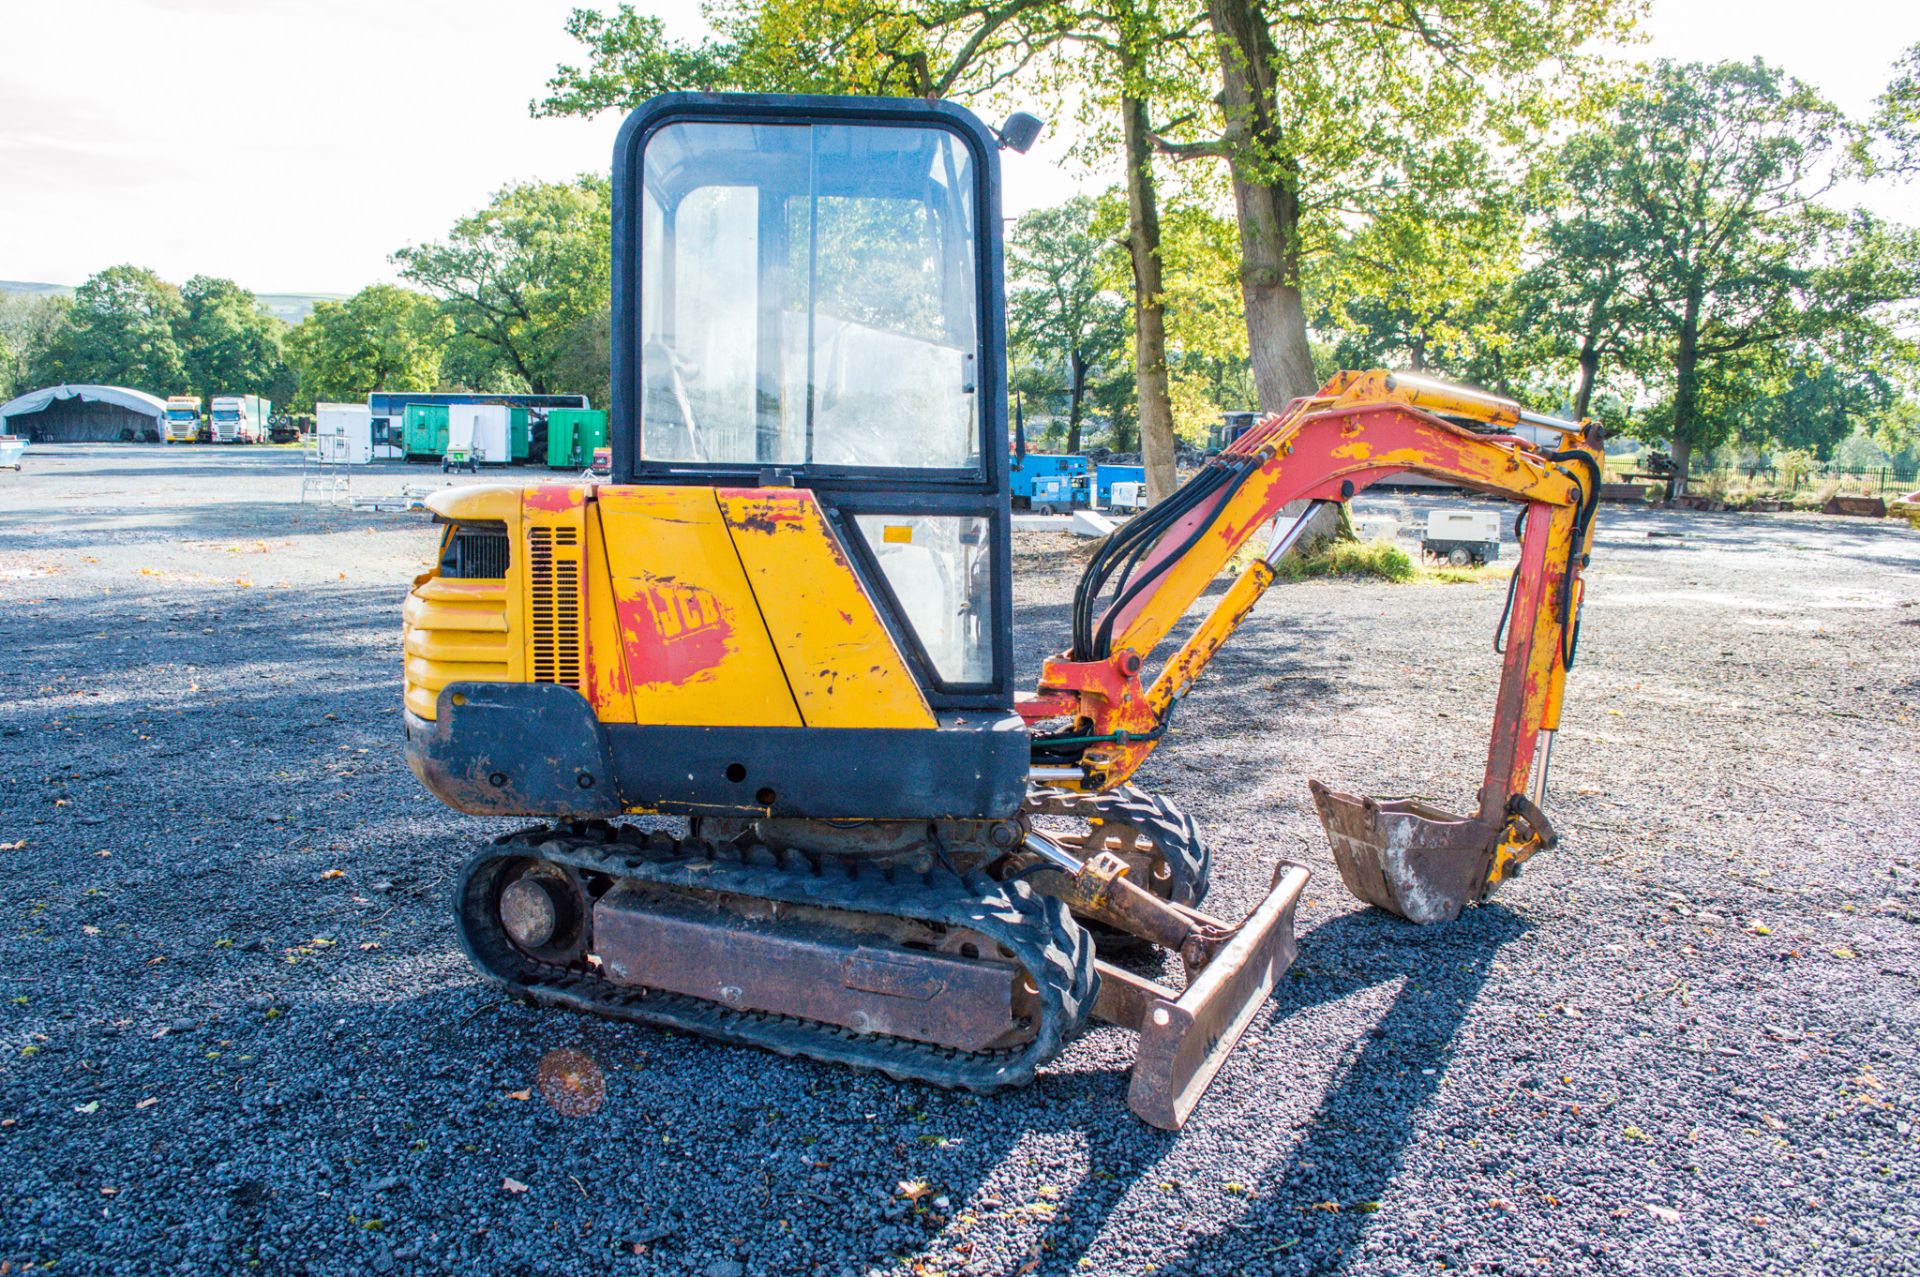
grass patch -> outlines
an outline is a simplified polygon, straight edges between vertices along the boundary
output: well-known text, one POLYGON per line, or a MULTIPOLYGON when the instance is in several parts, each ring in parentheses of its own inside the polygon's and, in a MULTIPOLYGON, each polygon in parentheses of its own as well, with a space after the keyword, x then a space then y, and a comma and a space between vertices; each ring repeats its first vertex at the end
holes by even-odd
POLYGON ((1400 584, 1413 580, 1418 572, 1409 554, 1383 539, 1368 541, 1330 541, 1305 556, 1288 556, 1278 566, 1278 576, 1293 581, 1331 577, 1374 578, 1400 584))

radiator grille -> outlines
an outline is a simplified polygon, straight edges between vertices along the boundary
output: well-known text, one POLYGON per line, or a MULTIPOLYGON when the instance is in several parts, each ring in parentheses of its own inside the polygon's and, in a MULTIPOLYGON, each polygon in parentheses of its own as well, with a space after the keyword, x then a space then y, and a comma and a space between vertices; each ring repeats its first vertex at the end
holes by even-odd
POLYGON ((443 553, 440 566, 440 576, 451 579, 505 580, 509 566, 509 541, 504 528, 462 526, 456 528, 443 553))
POLYGON ((579 686, 582 681, 582 650, 581 557, 579 529, 569 527, 535 526, 528 529, 528 560, 532 646, 531 681, 579 686))

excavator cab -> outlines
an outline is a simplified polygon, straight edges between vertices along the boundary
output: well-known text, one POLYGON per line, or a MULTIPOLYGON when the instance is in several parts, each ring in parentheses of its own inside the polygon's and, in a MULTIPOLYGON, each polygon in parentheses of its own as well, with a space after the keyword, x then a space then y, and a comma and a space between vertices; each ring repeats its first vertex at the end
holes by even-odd
POLYGON ((853 558, 932 709, 1010 708, 1010 557, 996 141, 969 113, 928 103, 766 104, 668 99, 635 120, 617 179, 628 198, 616 259, 616 361, 615 482, 807 489, 853 558))

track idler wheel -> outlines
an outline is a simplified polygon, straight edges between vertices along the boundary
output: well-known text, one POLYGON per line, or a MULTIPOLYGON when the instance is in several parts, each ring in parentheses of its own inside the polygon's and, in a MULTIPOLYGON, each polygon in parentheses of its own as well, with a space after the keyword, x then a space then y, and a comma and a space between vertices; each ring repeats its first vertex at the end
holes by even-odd
POLYGON ((496 906, 500 927, 515 948, 535 960, 564 966, 579 959, 587 950, 591 934, 591 899, 581 874, 565 867, 528 859, 511 865, 501 874, 496 906))

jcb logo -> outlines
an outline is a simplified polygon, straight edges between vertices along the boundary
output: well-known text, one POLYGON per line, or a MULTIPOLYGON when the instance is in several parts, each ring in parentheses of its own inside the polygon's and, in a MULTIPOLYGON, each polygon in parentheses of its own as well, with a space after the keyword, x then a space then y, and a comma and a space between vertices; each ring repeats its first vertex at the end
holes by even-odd
POLYGON ((656 631, 663 643, 673 643, 689 639, 701 632, 722 625, 722 620, 718 604, 712 593, 698 586, 671 581, 650 583, 644 590, 656 631))
POLYGON ((703 587, 667 578, 644 578, 633 582, 634 596, 615 599, 628 652, 630 673, 636 685, 678 686, 715 677, 713 672, 732 648, 733 629, 727 613, 715 595, 703 587))

